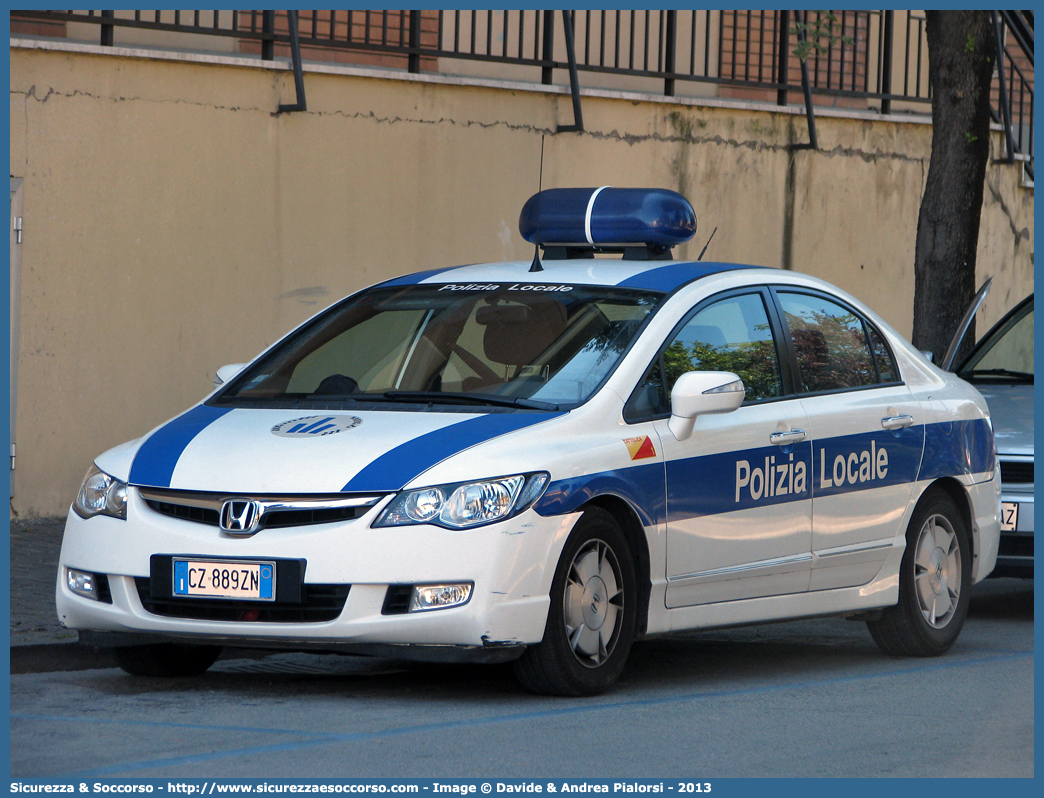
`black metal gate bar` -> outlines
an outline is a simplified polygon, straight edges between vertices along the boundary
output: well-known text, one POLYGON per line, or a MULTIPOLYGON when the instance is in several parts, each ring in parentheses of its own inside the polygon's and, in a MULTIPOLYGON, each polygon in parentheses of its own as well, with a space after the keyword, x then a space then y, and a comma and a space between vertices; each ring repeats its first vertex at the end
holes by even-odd
MULTIPOLYGON (((566 43, 567 57, 569 68, 570 84, 574 116, 574 124, 567 126, 558 126, 558 132, 583 132, 584 128, 582 114, 579 83, 575 53, 575 48, 573 18, 570 11, 563 9, 562 14, 566 43)), ((554 12, 545 12, 549 14, 554 12)))
POLYGON ((891 110, 891 98, 887 95, 891 95, 893 48, 890 43, 894 40, 894 11, 886 10, 884 12, 882 40, 885 44, 882 62, 881 91, 881 114, 889 114, 891 110))
POLYGON ((100 42, 101 46, 106 46, 111 47, 114 43, 114 25, 106 20, 115 18, 115 12, 112 10, 102 10, 101 13, 103 20, 101 30, 100 42))
POLYGON ((271 10, 262 11, 262 22, 263 34, 261 46, 261 56, 262 60, 270 61, 274 59, 274 24, 275 12, 271 10))
POLYGON ((542 58, 543 62, 541 83, 544 85, 551 85, 553 81, 553 67, 550 65, 553 60, 554 30, 554 13, 546 10, 543 15, 543 47, 542 58))
POLYGON ((295 82, 296 104, 279 104, 278 113, 302 111, 307 110, 301 58, 298 24, 298 11, 290 9, 287 13, 287 19, 291 45, 291 56, 295 82))
MULTIPOLYGON (((665 39, 663 63, 664 70, 671 75, 675 72, 675 56, 677 25, 677 12, 669 9, 666 13, 666 20, 661 14, 661 23, 666 29, 664 35, 665 39)), ((675 93, 675 78, 666 78, 664 82, 664 95, 673 97, 675 93)))
MULTIPOLYGON (((1010 163, 1014 161, 1014 155, 1016 150, 1012 130, 1011 110, 1008 101, 1006 85, 1005 70, 1002 68, 997 70, 999 86, 1001 122, 1005 131, 1006 149, 1005 157, 1000 161, 1010 163)), ((1004 40, 1002 23, 997 11, 991 12, 998 53, 1003 52, 1004 40)))
POLYGON ((421 51, 421 36, 422 14, 421 10, 409 10, 409 17, 410 21, 409 28, 409 40, 408 71, 414 74, 420 73, 421 51))
POLYGON ((777 105, 786 107, 788 100, 787 84, 789 79, 789 65, 790 61, 789 40, 790 12, 785 10, 779 13, 778 36, 780 43, 778 50, 778 69, 776 82, 780 87, 777 91, 777 105))

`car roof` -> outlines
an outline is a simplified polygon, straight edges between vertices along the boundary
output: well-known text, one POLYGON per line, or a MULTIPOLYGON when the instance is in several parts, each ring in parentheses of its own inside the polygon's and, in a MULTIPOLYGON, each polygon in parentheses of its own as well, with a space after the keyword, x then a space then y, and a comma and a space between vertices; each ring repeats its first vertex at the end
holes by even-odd
POLYGON ((766 271, 766 267, 716 262, 648 260, 634 261, 605 258, 543 260, 543 271, 533 272, 529 261, 520 261, 466 265, 405 275, 380 284, 381 287, 416 285, 476 285, 510 283, 551 286, 558 285, 585 285, 639 289, 667 293, 701 278, 730 271, 758 269, 766 271))

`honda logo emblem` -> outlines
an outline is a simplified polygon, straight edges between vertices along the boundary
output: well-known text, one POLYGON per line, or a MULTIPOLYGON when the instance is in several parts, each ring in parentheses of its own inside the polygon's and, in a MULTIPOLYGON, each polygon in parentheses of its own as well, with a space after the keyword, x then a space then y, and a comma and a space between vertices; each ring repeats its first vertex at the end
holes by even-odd
POLYGON ((259 530, 262 512, 260 503, 256 501, 237 499, 232 499, 222 502, 219 518, 219 526, 222 531, 236 535, 250 535, 255 533, 259 530))

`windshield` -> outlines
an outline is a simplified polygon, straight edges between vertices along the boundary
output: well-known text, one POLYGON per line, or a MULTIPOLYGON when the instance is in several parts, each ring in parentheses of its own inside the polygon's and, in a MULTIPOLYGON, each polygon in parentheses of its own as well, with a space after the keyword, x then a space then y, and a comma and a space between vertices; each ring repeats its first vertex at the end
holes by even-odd
POLYGON ((372 289, 342 302, 315 318, 245 370, 212 403, 219 405, 321 407, 367 403, 424 403, 526 407, 553 410, 584 403, 615 366, 663 295, 657 292, 586 286, 534 286, 513 284, 474 285, 414 285, 372 289))
POLYGON ((1033 301, 1031 296, 1028 301, 1021 305, 978 344, 959 371, 960 377, 975 382, 1034 382, 1034 324, 1033 301))

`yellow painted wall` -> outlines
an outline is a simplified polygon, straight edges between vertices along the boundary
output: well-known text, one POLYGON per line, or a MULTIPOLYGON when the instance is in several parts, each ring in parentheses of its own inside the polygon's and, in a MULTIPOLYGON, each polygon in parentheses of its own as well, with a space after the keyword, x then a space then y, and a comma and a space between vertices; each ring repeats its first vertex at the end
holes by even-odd
MULTIPOLYGON (((308 113, 273 114, 279 103, 294 102, 293 78, 285 72, 227 59, 134 57, 129 51, 63 45, 11 49, 11 173, 23 182, 16 477, 12 507, 20 516, 63 515, 91 459, 111 446, 145 433, 206 395, 219 365, 248 360, 294 326, 351 291, 404 272, 533 254, 517 232, 518 211, 537 186, 541 136, 573 121, 569 96, 511 86, 475 85, 327 67, 306 73, 308 113)), ((930 150, 929 124, 819 116, 819 152, 790 150, 808 138, 803 115, 750 107, 714 107, 606 93, 584 97, 585 133, 546 136, 543 186, 662 186, 685 193, 696 209, 700 232, 676 256, 694 258, 717 226, 707 258, 791 268, 825 277, 869 303, 906 335, 911 329, 914 233, 930 150)), ((980 331, 1032 289, 1033 191, 1020 187, 1017 166, 989 166, 978 271, 995 276, 995 289, 980 316, 980 331)))

